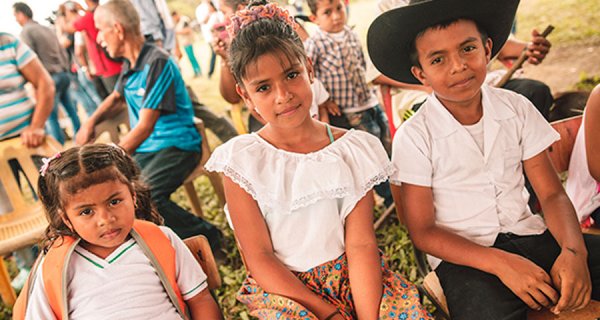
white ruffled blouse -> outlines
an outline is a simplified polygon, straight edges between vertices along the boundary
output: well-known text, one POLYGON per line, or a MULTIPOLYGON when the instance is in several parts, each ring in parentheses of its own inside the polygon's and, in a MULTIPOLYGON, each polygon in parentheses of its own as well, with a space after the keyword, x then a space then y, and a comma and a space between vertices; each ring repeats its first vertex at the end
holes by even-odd
MULTIPOLYGON (((290 270, 302 272, 338 257, 345 251, 344 238, 344 222, 359 200, 376 185, 385 181, 393 172, 393 167, 381 143, 375 136, 362 131, 350 130, 337 140, 320 150, 306 154, 290 152, 276 148, 257 134, 242 135, 232 139, 215 150, 205 166, 207 170, 223 173, 247 192, 256 200, 268 227, 275 254, 290 270)), ((230 224, 229 212, 225 209, 230 224)))

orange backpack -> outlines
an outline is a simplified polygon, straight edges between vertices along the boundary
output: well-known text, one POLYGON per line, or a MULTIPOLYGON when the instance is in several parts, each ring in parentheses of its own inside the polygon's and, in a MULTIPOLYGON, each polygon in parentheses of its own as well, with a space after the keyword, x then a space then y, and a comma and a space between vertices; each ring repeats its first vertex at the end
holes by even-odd
MULTIPOLYGON (((136 219, 130 233, 140 247, 151 262, 157 273, 171 301, 183 319, 187 319, 186 312, 186 306, 178 286, 176 276, 176 252, 167 236, 154 224, 150 222, 136 219)), ((76 246, 81 239, 65 236, 60 244, 53 246, 45 255, 45 261, 42 268, 45 290, 51 308, 56 318, 64 320, 68 319, 67 283, 66 279, 68 262, 76 246)), ((25 318, 28 299, 42 255, 39 256, 32 269, 29 278, 18 297, 13 309, 13 319, 21 320, 25 318)))

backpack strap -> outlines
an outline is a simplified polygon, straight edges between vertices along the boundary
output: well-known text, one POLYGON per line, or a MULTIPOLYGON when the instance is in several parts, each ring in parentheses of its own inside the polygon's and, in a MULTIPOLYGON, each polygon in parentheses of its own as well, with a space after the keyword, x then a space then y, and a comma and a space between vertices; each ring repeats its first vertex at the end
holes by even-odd
POLYGON ((186 305, 177 283, 176 274, 176 252, 169 238, 162 232, 158 226, 150 222, 135 219, 131 234, 150 261, 157 273, 171 301, 180 315, 184 319, 188 319, 186 312, 186 305))

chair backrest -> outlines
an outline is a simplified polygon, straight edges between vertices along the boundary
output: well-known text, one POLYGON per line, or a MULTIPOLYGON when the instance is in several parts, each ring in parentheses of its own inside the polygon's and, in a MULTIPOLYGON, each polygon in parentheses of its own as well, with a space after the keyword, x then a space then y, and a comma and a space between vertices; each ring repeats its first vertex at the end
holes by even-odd
POLYGON ((0 182, 6 193, 7 199, 1 201, 8 201, 10 210, 0 216, 0 254, 4 254, 33 243, 39 239, 48 223, 34 190, 20 185, 13 171, 9 162, 16 162, 27 181, 35 190, 38 181, 39 171, 33 159, 34 156, 51 157, 63 148, 52 138, 47 136, 44 143, 36 148, 28 148, 22 145, 21 138, 14 138, 0 142, 0 182), (30 192, 21 192, 29 190, 30 192))
POLYGON ((219 288, 221 285, 221 278, 218 270, 217 265, 212 252, 208 241, 206 237, 202 235, 198 235, 185 239, 184 238, 184 242, 201 266, 207 276, 208 280, 208 289, 213 290, 219 288))
POLYGON ((116 144, 120 143, 120 137, 126 132, 120 132, 123 130, 130 130, 128 111, 127 110, 127 106, 126 106, 113 116, 109 116, 104 120, 95 126, 96 139, 97 141, 108 142, 112 142, 116 144), (106 133, 108 136, 108 140, 106 141, 101 137, 106 133))
POLYGON ((573 117, 557 121, 551 123, 551 125, 560 135, 560 140, 553 143, 549 149, 549 156, 557 172, 560 173, 566 171, 568 168, 576 137, 582 122, 582 115, 573 117))

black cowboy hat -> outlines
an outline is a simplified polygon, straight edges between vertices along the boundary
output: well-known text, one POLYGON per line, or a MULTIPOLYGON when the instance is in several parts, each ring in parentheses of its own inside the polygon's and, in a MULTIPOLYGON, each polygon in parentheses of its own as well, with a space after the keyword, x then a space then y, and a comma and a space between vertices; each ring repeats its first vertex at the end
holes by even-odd
POLYGON ((409 54, 415 38, 418 33, 431 26, 461 18, 473 20, 486 32, 493 42, 492 57, 496 55, 509 36, 518 5, 520 0, 411 0, 409 5, 391 10, 382 14, 375 19, 368 30, 367 41, 369 55, 376 68, 385 75, 397 81, 416 84, 420 83, 412 74, 410 70, 412 66, 409 58, 409 54))

